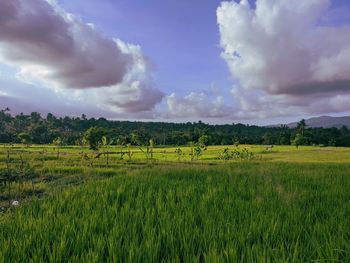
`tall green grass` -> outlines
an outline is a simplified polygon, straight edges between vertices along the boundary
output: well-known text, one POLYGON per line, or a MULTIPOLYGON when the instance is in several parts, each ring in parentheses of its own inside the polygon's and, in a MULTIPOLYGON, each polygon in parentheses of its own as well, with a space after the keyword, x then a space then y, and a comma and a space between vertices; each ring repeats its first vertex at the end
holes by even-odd
POLYGON ((97 181, 91 180, 78 187, 70 188, 44 199, 33 200, 12 212, 0 217, 0 261, 13 262, 277 262, 350 262, 350 183, 350 164, 334 164, 259 162, 238 162, 230 164, 211 166, 197 166, 181 168, 175 166, 159 165, 141 170, 127 171, 117 176, 97 181))

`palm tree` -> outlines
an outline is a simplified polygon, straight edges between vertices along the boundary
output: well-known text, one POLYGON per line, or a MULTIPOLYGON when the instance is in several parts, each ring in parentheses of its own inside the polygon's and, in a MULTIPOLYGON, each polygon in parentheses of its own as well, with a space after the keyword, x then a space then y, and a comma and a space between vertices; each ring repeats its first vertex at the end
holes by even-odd
POLYGON ((304 136, 304 133, 306 125, 305 119, 302 119, 297 125, 297 131, 302 135, 300 136, 304 136))

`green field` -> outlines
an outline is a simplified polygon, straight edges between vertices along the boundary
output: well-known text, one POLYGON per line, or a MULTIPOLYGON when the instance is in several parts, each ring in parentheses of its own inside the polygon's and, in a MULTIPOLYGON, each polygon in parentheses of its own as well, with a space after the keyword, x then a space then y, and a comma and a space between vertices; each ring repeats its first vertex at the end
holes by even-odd
POLYGON ((19 144, 11 147, 4 145, 0 147, 0 171, 17 171, 17 179, 0 186, 0 205, 4 211, 0 216, 0 262, 226 262, 350 262, 350 148, 341 148, 304 146, 297 148, 289 146, 276 146, 269 151, 262 146, 224 146, 210 147, 197 159, 191 160, 191 147, 181 147, 182 156, 176 154, 176 148, 155 148, 152 158, 148 158, 139 148, 123 149, 132 152, 131 160, 126 153, 121 157, 121 148, 116 146, 100 150, 110 154, 99 156, 85 148, 73 147, 63 147, 58 150, 52 146, 37 146, 25 147, 19 144), (250 153, 249 157, 222 159, 222 152, 227 147, 232 151, 250 153), (13 200, 19 200, 20 206, 9 206, 13 200), (26 169, 36 174, 27 177, 26 169))

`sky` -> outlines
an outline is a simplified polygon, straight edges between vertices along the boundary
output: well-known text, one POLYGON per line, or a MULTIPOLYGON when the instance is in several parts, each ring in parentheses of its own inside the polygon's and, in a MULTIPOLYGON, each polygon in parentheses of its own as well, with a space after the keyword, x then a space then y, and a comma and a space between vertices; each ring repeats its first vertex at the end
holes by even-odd
POLYGON ((350 115, 350 2, 346 0, 309 0, 297 1, 281 0, 231 1, 209 0, 74 0, 0 0, 0 108, 10 107, 12 113, 38 111, 44 115, 50 112, 56 115, 103 117, 110 119, 183 122, 200 120, 211 123, 231 123, 268 124, 285 123, 313 116, 328 115, 335 116, 350 115))

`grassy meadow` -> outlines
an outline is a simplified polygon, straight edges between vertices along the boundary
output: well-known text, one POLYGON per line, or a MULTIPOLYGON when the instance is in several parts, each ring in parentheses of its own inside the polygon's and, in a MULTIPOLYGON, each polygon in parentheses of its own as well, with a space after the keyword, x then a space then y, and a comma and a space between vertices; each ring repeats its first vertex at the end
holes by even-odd
POLYGON ((0 171, 17 171, 17 179, 0 185, 0 262, 350 262, 350 148, 343 148, 302 146, 297 149, 291 146, 276 146, 271 149, 256 145, 216 146, 209 147, 196 159, 191 158, 191 147, 180 147, 182 154, 177 154, 177 148, 153 148, 152 159, 144 153, 145 149, 110 146, 95 154, 86 148, 42 146, 2 145, 0 149, 0 171), (226 148, 233 152, 248 152, 248 157, 224 159, 222 154, 226 148), (10 204, 15 200, 19 201, 18 207, 10 204))

